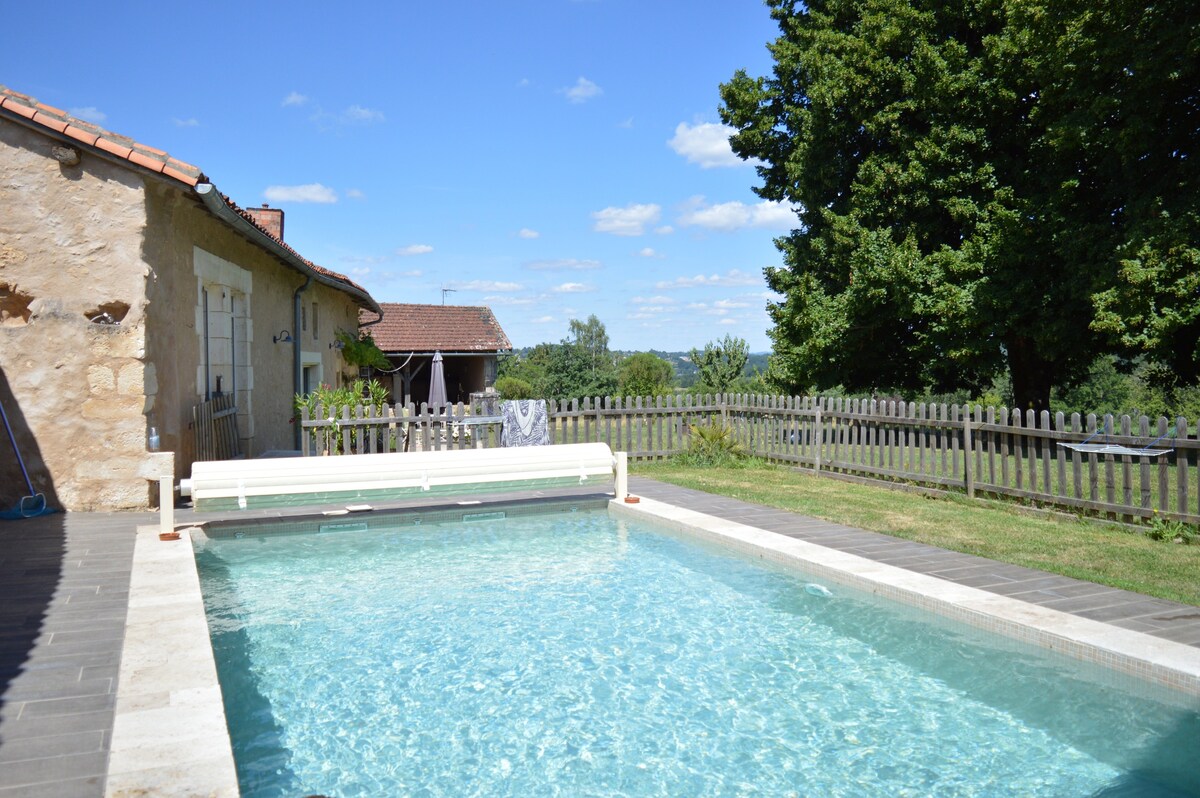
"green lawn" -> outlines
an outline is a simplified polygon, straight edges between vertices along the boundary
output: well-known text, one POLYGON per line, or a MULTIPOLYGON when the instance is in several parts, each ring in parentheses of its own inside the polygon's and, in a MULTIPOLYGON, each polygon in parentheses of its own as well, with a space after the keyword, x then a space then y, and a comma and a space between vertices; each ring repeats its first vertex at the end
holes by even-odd
POLYGON ((683 467, 668 461, 631 463, 633 474, 937 546, 1138 592, 1143 594, 1200 606, 1200 546, 1157 542, 1126 528, 1094 522, 1028 515, 994 502, 978 503, 962 498, 936 498, 815 476, 776 466, 755 464, 743 468, 711 467, 705 468, 683 467))

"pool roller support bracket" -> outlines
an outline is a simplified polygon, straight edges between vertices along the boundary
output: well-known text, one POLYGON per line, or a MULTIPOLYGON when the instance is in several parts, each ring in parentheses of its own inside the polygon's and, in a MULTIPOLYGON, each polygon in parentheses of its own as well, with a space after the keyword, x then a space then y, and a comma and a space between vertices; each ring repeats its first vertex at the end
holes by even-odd
POLYGON ((615 490, 615 498, 619 501, 624 499, 628 494, 628 453, 623 451, 614 452, 615 490))
POLYGON ((164 452, 148 452, 139 470, 142 477, 149 480, 158 482, 159 524, 159 532, 169 532, 174 530, 174 475, 175 453, 170 451, 164 452))

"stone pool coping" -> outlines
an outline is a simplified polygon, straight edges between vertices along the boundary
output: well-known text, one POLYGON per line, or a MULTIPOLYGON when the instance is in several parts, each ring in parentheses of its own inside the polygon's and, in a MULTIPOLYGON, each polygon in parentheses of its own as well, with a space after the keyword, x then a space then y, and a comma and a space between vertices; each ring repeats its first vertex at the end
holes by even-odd
POLYGON ((121 661, 105 793, 110 798, 156 795, 234 798, 240 794, 193 550, 190 541, 190 530, 182 530, 180 540, 161 542, 157 525, 137 528, 130 584, 124 646, 121 661))
MULTIPOLYGON (((150 795, 234 797, 240 795, 191 539, 192 529, 183 529, 180 541, 160 542, 158 526, 142 526, 137 529, 105 795, 114 798, 150 795)), ((1200 648, 1190 646, 963 585, 726 519, 643 497, 637 505, 613 500, 608 505, 613 515, 636 518, 827 579, 956 619, 993 632, 1058 651, 1191 696, 1200 696, 1200 648)))
POLYGON ((1200 696, 1200 649, 1195 647, 952 582, 852 554, 648 498, 641 498, 637 505, 615 500, 610 503, 610 512, 704 539, 777 564, 798 568, 811 575, 900 602, 998 634, 1055 651, 1192 696, 1200 696))

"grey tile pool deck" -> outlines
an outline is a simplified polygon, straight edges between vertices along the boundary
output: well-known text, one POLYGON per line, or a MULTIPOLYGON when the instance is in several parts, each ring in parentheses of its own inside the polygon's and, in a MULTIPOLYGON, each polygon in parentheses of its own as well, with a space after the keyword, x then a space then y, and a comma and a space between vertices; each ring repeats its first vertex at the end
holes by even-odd
MULTIPOLYGON (((117 683, 125 626, 136 526, 157 523, 155 514, 73 513, 0 523, 0 725, 0 798, 51 796, 103 796, 112 734, 117 683)), ((632 476, 631 493, 949 581, 1200 648, 1200 608, 1154 599, 1134 593, 1010 565, 632 476)), ((177 512, 177 527, 217 518, 185 510, 177 512)), ((454 504, 454 497, 387 505, 402 508, 454 504)), ((547 492, 507 493, 504 500, 545 499, 547 492)), ((237 516, 248 519, 279 516, 281 512, 258 511, 237 516)))

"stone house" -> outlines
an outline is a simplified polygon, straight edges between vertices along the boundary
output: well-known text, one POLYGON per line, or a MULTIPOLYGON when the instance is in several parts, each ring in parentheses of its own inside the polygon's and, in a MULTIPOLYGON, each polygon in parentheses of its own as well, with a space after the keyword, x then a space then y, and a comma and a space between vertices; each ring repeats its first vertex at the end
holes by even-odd
POLYGON ((511 344, 489 307, 481 306, 458 306, 382 303, 383 319, 376 324, 365 312, 360 321, 396 369, 391 375, 376 374, 391 392, 394 401, 413 401, 418 404, 428 399, 430 366, 435 351, 442 354, 448 401, 452 403, 468 401, 470 394, 494 385, 499 355, 511 352, 511 344))
MULTIPOLYGON (((217 395, 231 395, 236 403, 240 449, 246 457, 296 446, 292 396, 320 382, 336 382, 344 366, 335 331, 356 332, 360 312, 379 315, 379 306, 365 290, 345 277, 309 262, 283 242, 283 211, 266 207, 244 211, 221 193, 198 168, 0 86, 0 395, 34 486, 59 508, 77 510, 142 509, 156 502, 144 469, 151 428, 157 429, 162 450, 175 452, 175 478, 188 475, 196 453, 193 407, 217 395)), ((10 506, 27 490, 5 435, 0 441, 0 507, 10 506)))

